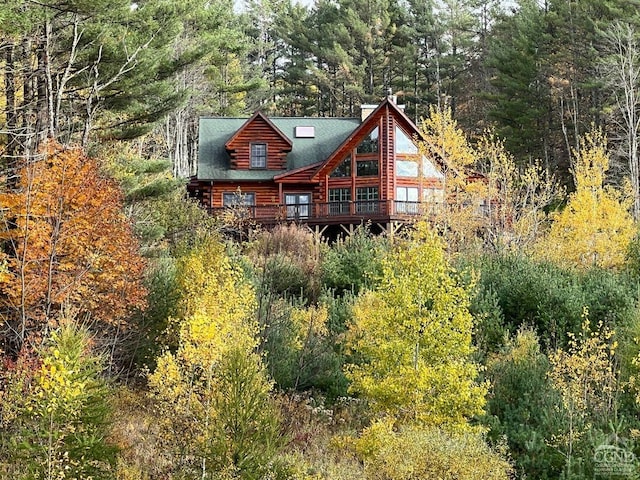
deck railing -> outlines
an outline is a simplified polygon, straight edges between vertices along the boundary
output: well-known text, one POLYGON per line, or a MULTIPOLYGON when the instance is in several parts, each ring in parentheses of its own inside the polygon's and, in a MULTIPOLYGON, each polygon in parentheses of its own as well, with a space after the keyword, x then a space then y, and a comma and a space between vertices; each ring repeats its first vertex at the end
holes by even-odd
POLYGON ((216 213, 227 209, 234 210, 239 214, 259 222, 289 221, 306 222, 337 222, 355 220, 377 220, 395 218, 400 219, 404 218, 411 219, 419 216, 432 215, 442 211, 444 204, 429 202, 411 202, 391 200, 368 200, 364 201, 352 201, 304 204, 280 204, 251 206, 247 205, 219 208, 214 208, 212 213, 216 213))

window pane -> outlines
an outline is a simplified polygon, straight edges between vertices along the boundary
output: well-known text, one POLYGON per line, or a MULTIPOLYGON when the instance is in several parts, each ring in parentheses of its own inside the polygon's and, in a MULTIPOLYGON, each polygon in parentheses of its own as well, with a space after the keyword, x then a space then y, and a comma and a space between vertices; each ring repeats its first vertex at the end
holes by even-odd
POLYGON ((378 200, 378 186, 373 186, 371 187, 359 187, 357 190, 357 200, 378 200))
POLYGON ((338 188, 334 189, 329 189, 329 202, 350 201, 351 199, 351 190, 348 188, 338 188))
POLYGON ((431 161, 424 156, 422 156, 423 168, 423 174, 425 177, 444 178, 444 176, 434 165, 431 161))
POLYGON ((291 194, 285 194, 285 202, 287 206, 287 218, 309 218, 309 205, 311 202, 311 194, 297 194, 293 193, 291 194))
POLYGON ((414 214, 420 213, 419 196, 417 187, 396 187, 396 196, 395 207, 397 213, 414 214))
POLYGON ((358 187, 357 192, 356 213, 377 213, 379 208, 378 199, 378 186, 372 186, 370 187, 358 187))
POLYGON ((406 134, 405 134, 403 130, 396 126, 395 131, 395 153, 400 154, 417 154, 418 150, 417 146, 413 143, 412 139, 406 134))
POLYGON ((358 145, 357 149, 357 153, 378 153, 378 127, 375 127, 363 141, 358 145))
POLYGON ((335 189, 329 189, 329 214, 332 215, 350 214, 351 189, 347 188, 337 188, 335 189))
POLYGON ((224 192, 223 195, 223 206, 227 207, 234 206, 255 206, 255 193, 229 192, 224 192))
POLYGON ((343 160, 340 165, 339 165, 331 172, 330 177, 351 177, 351 156, 349 156, 343 160))
POLYGON ((223 193, 223 206, 230 206, 234 204, 235 194, 229 193, 223 193))
POLYGON ((357 161, 357 171, 356 173, 358 177, 365 176, 378 176, 378 160, 368 160, 366 161, 357 161))
POLYGON ((288 204, 309 204, 310 202, 310 194, 297 194, 293 193, 289 194, 289 193, 285 195, 285 203, 288 204))
POLYGON ((408 161, 396 160, 396 176, 418 178, 418 162, 414 161, 408 161))
POLYGON ((360 187, 357 192, 358 200, 378 200, 378 187, 360 187))
POLYGON ((251 145, 251 153, 250 164, 251 168, 266 168, 267 145, 262 143, 255 143, 251 145))

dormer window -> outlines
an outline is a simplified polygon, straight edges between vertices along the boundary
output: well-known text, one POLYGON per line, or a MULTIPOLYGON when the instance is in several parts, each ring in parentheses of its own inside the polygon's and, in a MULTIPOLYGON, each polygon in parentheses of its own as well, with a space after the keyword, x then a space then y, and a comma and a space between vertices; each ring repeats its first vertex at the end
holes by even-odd
POLYGON ((267 164, 267 143, 251 143, 250 162, 250 168, 255 169, 265 169, 267 164))

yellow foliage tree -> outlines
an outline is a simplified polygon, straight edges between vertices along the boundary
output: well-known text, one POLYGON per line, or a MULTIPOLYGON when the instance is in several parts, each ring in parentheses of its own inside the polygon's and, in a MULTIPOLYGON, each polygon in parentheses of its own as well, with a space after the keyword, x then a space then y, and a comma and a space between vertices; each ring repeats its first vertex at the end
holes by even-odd
POLYGON ((474 244, 478 239, 478 232, 483 226, 482 210, 488 199, 487 183, 475 171, 477 155, 464 132, 459 128, 450 108, 441 109, 435 106, 430 106, 429 117, 422 121, 420 128, 423 140, 420 145, 421 153, 428 157, 437 159, 441 166, 445 184, 445 205, 436 214, 436 221, 447 235, 446 239, 450 248, 459 249, 474 244))
POLYGON ((409 238, 398 241, 382 260, 382 273, 377 289, 360 294, 356 301, 345 344, 355 362, 346 366, 346 374, 351 383, 350 390, 366 399, 374 415, 374 421, 357 439, 341 439, 364 465, 365 478, 380 480, 406 480, 420 478, 507 480, 512 469, 500 452, 493 451, 485 443, 481 433, 469 424, 468 419, 483 412, 488 385, 477 383, 479 367, 471 361, 473 319, 469 311, 470 286, 465 286, 447 261, 442 240, 422 221, 409 238))
MULTIPOLYGON (((107 431, 110 412, 108 406, 109 390, 106 383, 101 377, 104 365, 103 359, 91 352, 91 337, 88 332, 68 322, 45 339, 45 347, 40 352, 40 358, 22 356, 17 363, 4 371, 0 367, 0 377, 3 381, 3 387, 0 393, 0 470, 2 478, 55 480, 66 478, 112 478, 115 469, 116 449, 107 442, 107 431)), ((70 321, 67 315, 60 323, 70 321)))
POLYGON ((196 474, 203 478, 256 478, 268 471, 279 442, 279 418, 270 397, 272 385, 268 379, 260 357, 256 352, 257 325, 254 320, 255 296, 252 288, 244 281, 240 272, 232 266, 222 243, 208 236, 180 259, 177 274, 183 295, 180 305, 178 345, 175 353, 167 352, 159 357, 155 371, 149 377, 149 382, 158 410, 160 426, 167 450, 173 455, 176 471, 182 474, 196 474))
POLYGON ((577 337, 571 334, 567 351, 559 349, 550 355, 551 370, 548 375, 554 388, 560 394, 564 416, 563 432, 555 438, 554 442, 565 457, 567 479, 574 473, 574 460, 579 454, 579 447, 586 434, 598 425, 607 427, 608 421, 613 419, 616 407, 616 398, 619 391, 619 374, 614 357, 617 345, 614 339, 614 332, 603 325, 599 325, 597 330, 592 330, 588 317, 588 311, 585 307, 583 315, 583 323, 581 332, 577 337))
POLYGON ((513 156, 504 148, 504 142, 496 137, 494 132, 487 130, 473 146, 465 134, 458 126, 450 109, 441 109, 431 106, 429 117, 421 123, 422 140, 421 147, 422 154, 439 161, 445 177, 445 205, 436 216, 436 222, 442 226, 450 248, 457 250, 471 247, 482 242, 495 250, 518 249, 531 244, 539 235, 539 228, 546 218, 544 210, 554 201, 560 191, 557 184, 537 161, 521 169, 516 165, 513 156))
POLYGON ((429 116, 422 121, 420 129, 425 142, 423 146, 439 156, 448 172, 452 173, 451 178, 447 177, 447 183, 452 186, 466 184, 465 174, 467 169, 472 168, 476 161, 476 156, 465 134, 458 126, 457 122, 453 117, 451 108, 442 109, 432 104, 429 109, 429 116))
POLYGON ((569 197, 566 207, 552 217, 553 221, 548 235, 541 241, 536 250, 539 257, 568 267, 589 268, 587 267, 618 268, 623 265, 628 247, 635 233, 634 223, 629 211, 632 200, 613 188, 604 184, 605 176, 609 166, 605 137, 601 130, 595 130, 582 137, 580 150, 574 152, 575 164, 573 171, 576 189, 569 197))
POLYGON ((496 251, 516 251, 532 246, 542 233, 541 228, 547 217, 545 210, 559 195, 560 189, 549 173, 536 161, 523 168, 517 166, 513 157, 505 148, 503 141, 496 137, 495 133, 489 130, 480 137, 476 150, 485 172, 487 190, 486 217, 484 223, 484 235, 485 243, 496 251))
POLYGON ((347 349, 360 361, 347 366, 346 373, 351 383, 351 390, 368 400, 374 412, 397 419, 399 423, 439 426, 455 429, 466 429, 468 417, 481 413, 485 401, 486 385, 475 383, 479 367, 468 358, 472 352, 471 337, 473 319, 469 311, 469 289, 461 284, 446 260, 442 241, 423 223, 418 224, 412 238, 399 242, 383 260, 383 275, 376 290, 363 294, 356 302, 346 341, 347 349))

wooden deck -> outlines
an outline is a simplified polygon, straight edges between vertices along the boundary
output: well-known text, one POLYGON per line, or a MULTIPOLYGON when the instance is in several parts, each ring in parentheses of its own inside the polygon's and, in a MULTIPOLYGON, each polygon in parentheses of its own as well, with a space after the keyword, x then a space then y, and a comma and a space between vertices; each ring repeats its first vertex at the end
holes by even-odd
POLYGON ((213 215, 229 209, 235 210, 237 214, 261 224, 267 225, 288 222, 292 222, 310 225, 324 225, 357 224, 369 221, 378 223, 397 222, 412 222, 423 216, 430 216, 442 210, 442 204, 417 202, 388 201, 356 201, 306 204, 239 206, 210 209, 213 215))

